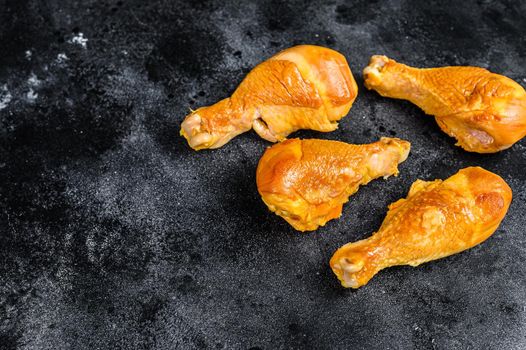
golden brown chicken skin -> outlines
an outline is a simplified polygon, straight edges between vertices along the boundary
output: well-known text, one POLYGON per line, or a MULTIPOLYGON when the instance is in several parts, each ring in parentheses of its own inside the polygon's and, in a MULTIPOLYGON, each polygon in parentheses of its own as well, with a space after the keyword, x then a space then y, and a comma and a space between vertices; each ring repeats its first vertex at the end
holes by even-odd
POLYGON ((284 140, 290 133, 300 129, 310 129, 326 132, 336 130, 338 121, 348 113, 357 95, 357 86, 345 57, 336 51, 323 47, 308 45, 301 45, 284 50, 255 67, 245 78, 231 96, 211 106, 199 108, 186 117, 181 126, 181 135, 185 137, 192 148, 196 150, 221 147, 234 137, 253 128, 261 137, 271 142, 284 140))
POLYGON ((478 167, 470 167, 461 170, 456 174, 445 180, 426 181, 418 180, 412 185, 406 199, 401 199, 391 204, 385 219, 379 230, 368 239, 346 244, 337 250, 330 261, 330 266, 344 287, 357 288, 366 284, 379 271, 390 266, 401 265, 417 266, 425 262, 445 257, 468 249, 484 241, 496 230, 506 213, 512 199, 512 191, 505 181, 497 175, 478 167))
POLYGON ((504 76, 492 73, 483 68, 462 66, 422 69, 406 66, 384 56, 372 56, 370 63, 364 70, 365 86, 369 89, 374 89, 382 96, 408 100, 420 107, 426 114, 433 115, 441 129, 449 135, 456 138, 459 146, 468 151, 482 153, 493 153, 510 147, 526 135, 526 91, 518 83, 504 76))
POLYGON ((269 209, 289 222, 296 230, 303 231, 315 230, 330 220, 340 216, 343 204, 347 202, 350 195, 354 194, 360 185, 366 184, 376 178, 398 174, 397 166, 407 158, 410 148, 409 142, 394 138, 381 138, 379 142, 363 145, 353 145, 342 142, 312 139, 308 140, 291 139, 268 148, 259 162, 256 175, 258 191, 269 209))

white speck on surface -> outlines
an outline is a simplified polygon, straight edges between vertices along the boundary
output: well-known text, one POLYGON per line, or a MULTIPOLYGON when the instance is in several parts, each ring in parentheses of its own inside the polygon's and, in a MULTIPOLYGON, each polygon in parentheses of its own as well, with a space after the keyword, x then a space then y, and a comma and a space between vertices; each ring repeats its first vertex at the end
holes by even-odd
POLYGON ((57 56, 56 61, 59 63, 63 63, 68 60, 69 60, 69 59, 65 53, 59 53, 57 56))
POLYGON ((524 81, 522 82, 526 82, 526 78, 521 79, 524 81))
POLYGON ((33 86, 35 87, 40 85, 41 84, 41 80, 39 80, 37 76, 32 72, 29 77, 27 81, 28 85, 33 86))
POLYGON ((26 50, 25 53, 25 57, 27 60, 31 60, 32 56, 32 52, 30 50, 26 50))
POLYGON ((89 232, 85 242, 88 258, 88 260, 92 263, 96 263, 96 258, 95 254, 96 250, 96 243, 94 239, 94 232, 89 232))
POLYGON ((6 84, 4 84, 0 89, 0 110, 6 108, 12 99, 12 96, 8 90, 6 84))
POLYGON ((83 33, 79 32, 78 34, 71 38, 68 42, 74 44, 76 44, 81 45, 85 50, 87 47, 87 45, 88 39, 84 37, 83 33))
POLYGON ((28 101, 32 103, 33 102, 37 99, 38 95, 33 89, 34 88, 30 88, 26 95, 28 101))

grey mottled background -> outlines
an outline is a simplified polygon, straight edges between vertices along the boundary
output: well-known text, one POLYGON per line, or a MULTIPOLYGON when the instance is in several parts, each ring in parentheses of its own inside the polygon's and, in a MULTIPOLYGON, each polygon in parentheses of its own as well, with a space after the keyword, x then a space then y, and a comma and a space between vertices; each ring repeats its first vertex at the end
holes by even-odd
POLYGON ((363 88, 361 73, 371 54, 383 54, 415 66, 472 65, 483 66, 526 85, 526 3, 522 1, 317 1, 307 4, 302 1, 65 1, 0 0, 0 349, 164 349, 185 348, 232 349, 522 349, 526 348, 526 244, 524 236, 526 204, 526 141, 495 155, 469 154, 454 146, 454 141, 440 131, 434 121, 408 102, 385 99, 363 88), (180 123, 190 108, 209 104, 229 95, 251 67, 280 50, 299 43, 319 44, 339 50, 347 57, 360 89, 358 99, 338 130, 332 133, 300 132, 293 135, 366 143, 391 135, 411 141, 413 149, 398 178, 375 181, 358 192, 345 207, 343 216, 314 233, 300 234, 266 209, 255 189, 255 166, 268 143, 248 132, 217 151, 193 152, 178 135, 180 123), (355 291, 342 289, 328 267, 328 259, 339 245, 366 237, 380 225, 389 203, 405 195, 414 179, 445 178, 468 165, 480 165, 501 175, 514 190, 514 200, 504 223, 487 242, 469 251, 416 268, 402 267, 384 270, 365 287, 355 291))

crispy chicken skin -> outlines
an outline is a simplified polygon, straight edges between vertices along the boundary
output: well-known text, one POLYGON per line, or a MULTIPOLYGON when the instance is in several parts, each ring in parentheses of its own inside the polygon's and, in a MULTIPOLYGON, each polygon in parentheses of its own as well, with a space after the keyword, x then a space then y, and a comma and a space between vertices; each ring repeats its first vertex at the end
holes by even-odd
POLYGON ((258 191, 269 209, 289 222, 296 230, 305 231, 315 230, 330 220, 340 216, 343 204, 347 202, 350 195, 354 194, 360 185, 366 184, 372 180, 381 177, 387 178, 398 173, 397 166, 407 158, 410 148, 409 142, 394 138, 381 138, 379 142, 363 145, 353 145, 342 142, 312 139, 308 140, 291 139, 268 148, 259 162, 256 175, 258 191))
POLYGON ((336 130, 338 121, 348 113, 357 95, 357 86, 345 57, 336 51, 323 47, 308 45, 301 45, 284 50, 255 67, 245 78, 231 96, 210 106, 199 108, 186 117, 181 126, 181 135, 185 137, 193 149, 219 148, 236 136, 253 128, 261 137, 271 142, 283 141, 290 133, 300 129, 310 129, 326 132, 336 130))
POLYGON ((337 250, 330 261, 330 266, 344 287, 357 288, 366 284, 379 271, 390 266, 401 265, 417 266, 425 262, 445 257, 468 249, 484 241, 496 230, 506 213, 512 199, 511 189, 501 177, 479 167, 470 167, 461 170, 456 174, 445 180, 426 181, 418 180, 412 185, 406 199, 401 199, 391 204, 387 214, 379 230, 368 239, 346 244, 337 250))
POLYGON ((510 147, 526 135, 526 92, 522 86, 507 77, 490 72, 484 68, 462 66, 422 69, 410 67, 383 56, 372 56, 370 63, 363 71, 366 88, 375 90, 382 96, 408 100, 420 107, 426 114, 433 115, 441 129, 449 135, 457 139, 457 145, 468 151, 482 153, 493 153, 510 147))

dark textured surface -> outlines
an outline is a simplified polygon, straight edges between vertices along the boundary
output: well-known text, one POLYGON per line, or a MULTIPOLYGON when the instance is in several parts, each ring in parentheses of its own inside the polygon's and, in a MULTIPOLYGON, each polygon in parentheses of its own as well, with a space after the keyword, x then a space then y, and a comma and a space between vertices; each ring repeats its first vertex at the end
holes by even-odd
POLYGON ((385 99, 363 88, 361 73, 371 54, 383 54, 415 66, 472 65, 483 66, 526 85, 526 2, 361 1, 347 2, 262 1, 240 4, 221 1, 51 1, 0 0, 0 23, 0 349, 237 348, 246 349, 313 348, 350 349, 526 349, 526 244, 524 236, 526 204, 526 140, 494 156, 465 153, 416 107, 407 102, 385 99), (343 216, 314 233, 300 234, 266 209, 255 189, 255 167, 267 143, 250 132, 238 137, 222 149, 195 153, 178 134, 180 122, 191 107, 206 105, 228 96, 253 65, 280 50, 299 43, 321 44, 339 50, 347 57, 361 90, 354 106, 334 133, 299 132, 295 136, 335 139, 353 143, 373 142, 383 135, 394 135, 412 142, 412 152, 397 178, 376 181, 361 189, 344 208, 343 216), (480 165, 501 175, 514 190, 514 200, 503 224, 487 242, 467 252, 421 266, 393 268, 381 272, 367 286, 356 291, 342 289, 328 267, 328 259, 340 244, 366 237, 380 225, 389 203, 405 195, 413 180, 443 178, 468 165, 480 165))

